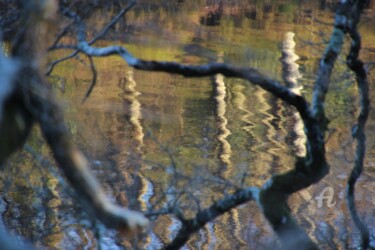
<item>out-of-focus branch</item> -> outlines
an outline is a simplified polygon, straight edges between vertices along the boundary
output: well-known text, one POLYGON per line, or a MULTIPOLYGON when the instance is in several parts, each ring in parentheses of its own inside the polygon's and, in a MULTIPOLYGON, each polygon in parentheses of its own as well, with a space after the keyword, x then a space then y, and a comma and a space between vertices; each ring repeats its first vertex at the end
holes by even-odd
MULTIPOLYGON (((88 55, 101 57, 113 55, 121 56, 129 65, 137 69, 149 71, 158 71, 178 74, 188 77, 199 77, 208 76, 220 73, 227 77, 234 77, 244 79, 260 87, 293 106, 297 109, 304 123, 307 140, 307 153, 305 158, 298 158, 294 169, 286 173, 274 176, 264 185, 260 192, 259 202, 265 215, 286 248, 295 249, 299 246, 309 249, 317 249, 316 245, 298 225, 293 218, 287 203, 288 196, 321 180, 328 172, 328 165, 325 158, 324 138, 327 122, 324 112, 324 104, 325 96, 328 90, 329 81, 334 63, 341 50, 345 32, 343 28, 342 15, 349 13, 337 11, 336 26, 325 54, 323 56, 313 94, 313 106, 311 107, 305 99, 279 83, 263 75, 253 68, 239 68, 221 63, 213 63, 197 66, 187 65, 171 62, 148 61, 139 59, 130 54, 126 49, 120 46, 114 46, 99 48, 92 47, 86 40, 83 24, 78 28, 77 33, 78 45, 65 45, 59 47, 74 49, 88 55)), ((191 222, 182 221, 183 227, 170 245, 173 249, 186 243, 191 233, 199 229, 194 218, 191 222)), ((200 218, 200 212, 196 218, 200 218)))
POLYGON ((19 97, 16 91, 16 83, 15 85, 16 76, 21 73, 21 65, 19 61, 12 58, 8 58, 3 55, 3 51, 0 50, 0 143, 0 167, 13 152, 22 147, 31 129, 33 122, 33 120, 22 104, 18 103, 17 101, 19 97))
MULTIPOLYGON (((13 92, 14 90, 14 86, 13 82, 14 76, 17 73, 18 67, 17 63, 12 60, 5 57, 2 50, 0 48, 0 84, 1 82, 0 89, 0 125, 2 122, 3 110, 5 101, 6 101, 13 92)), ((1 40, 0 43, 2 42, 1 40)))
MULTIPOLYGON (((318 249, 316 245, 305 232, 296 222, 291 214, 287 201, 289 195, 308 187, 318 182, 328 173, 329 169, 325 154, 325 137, 328 121, 325 115, 325 99, 328 91, 332 70, 343 45, 346 33, 350 33, 353 40, 357 40, 356 33, 351 31, 351 27, 357 26, 362 9, 358 7, 366 1, 342 1, 338 4, 335 16, 334 28, 328 44, 320 62, 316 81, 314 87, 311 105, 302 97, 276 81, 271 79, 252 68, 241 68, 222 63, 213 63, 195 66, 171 62, 150 61, 139 59, 130 54, 123 46, 113 46, 98 48, 91 46, 93 42, 86 41, 84 24, 81 22, 77 28, 78 45, 56 45, 53 49, 71 49, 76 50, 72 54, 81 52, 91 57, 102 57, 114 55, 122 57, 127 64, 139 70, 164 72, 182 75, 186 77, 203 77, 221 73, 224 76, 244 79, 262 88, 296 108, 301 116, 305 128, 306 140, 306 155, 297 158, 293 169, 287 172, 273 176, 260 190, 258 202, 265 216, 279 237, 285 249, 318 249)), ((235 198, 239 191, 234 195, 225 197, 208 208, 198 212, 193 219, 187 220, 182 218, 182 227, 175 238, 165 249, 176 249, 184 245, 192 234, 201 228, 204 224, 237 205, 254 198, 253 189, 245 189, 249 192, 246 199, 235 198)), ((362 132, 368 112, 364 104, 369 101, 367 96, 361 93, 361 113, 354 134, 358 139, 357 152, 359 168, 355 167, 355 176, 359 176, 360 170, 363 164, 364 140, 362 132)), ((351 56, 352 61, 357 62, 350 67, 356 72, 360 91, 367 92, 367 87, 363 83, 362 70, 357 71, 358 65, 357 57, 351 56)), ((351 176, 349 188, 353 189, 349 195, 354 202, 354 186, 355 178, 351 176)), ((366 242, 365 235, 362 242, 366 242)))
MULTIPOLYGON (((361 235, 361 239, 362 249, 369 249, 370 233, 366 226, 361 219, 357 211, 355 203, 355 185, 363 170, 363 166, 366 150, 366 141, 365 126, 368 118, 370 106, 368 81, 367 78, 367 74, 362 61, 358 58, 361 47, 361 38, 356 26, 360 18, 360 11, 353 11, 353 18, 355 22, 347 28, 352 41, 350 51, 350 52, 347 58, 347 65, 355 73, 358 88, 359 102, 359 115, 357 119, 357 122, 352 129, 352 135, 357 141, 354 166, 348 179, 347 194, 347 199, 349 211, 353 220, 361 235)), ((355 8, 362 9, 365 1, 363 1, 356 4, 355 8)))
MULTIPOLYGON (((149 222, 141 213, 122 208, 110 202, 106 197, 99 183, 89 169, 89 163, 83 155, 75 146, 72 141, 68 128, 65 123, 62 109, 56 102, 52 91, 45 82, 40 69, 42 58, 46 50, 46 46, 42 43, 40 43, 40 39, 44 39, 48 33, 49 21, 55 16, 53 12, 57 3, 55 0, 43 1, 33 1, 23 0, 22 3, 24 15, 22 20, 22 24, 24 28, 20 31, 19 38, 13 45, 11 57, 14 60, 20 62, 18 73, 11 84, 15 86, 16 98, 4 108, 9 108, 10 105, 20 107, 24 110, 22 118, 29 120, 34 120, 38 122, 41 128, 42 133, 50 148, 56 161, 70 183, 82 200, 87 210, 91 211, 94 216, 99 219, 108 227, 123 230, 133 229, 146 226, 149 222)), ((10 115, 14 116, 18 113, 11 109, 10 115)), ((24 126, 31 126, 25 123, 24 126)), ((4 145, 3 140, 0 145, 4 145)), ((5 132, 1 126, 2 132, 5 132)))

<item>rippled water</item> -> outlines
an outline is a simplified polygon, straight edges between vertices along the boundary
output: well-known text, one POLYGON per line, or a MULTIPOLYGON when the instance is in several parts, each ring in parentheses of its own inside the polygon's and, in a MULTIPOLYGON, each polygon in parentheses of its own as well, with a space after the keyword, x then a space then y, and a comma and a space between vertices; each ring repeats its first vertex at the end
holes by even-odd
MULTIPOLYGON (((93 169, 112 199, 125 206, 144 211, 154 204, 163 204, 179 195, 180 190, 184 191, 180 201, 190 216, 200 204, 203 208, 233 189, 233 185, 261 185, 273 174, 291 169, 296 155, 305 153, 303 130, 299 117, 294 110, 261 89, 241 80, 227 78, 220 75, 199 79, 188 79, 170 74, 143 72, 130 68, 117 58, 95 59, 99 73, 98 83, 89 99, 81 106, 81 101, 92 78, 87 64, 71 60, 57 67, 50 78, 66 107, 66 117, 76 142, 91 161, 93 169), (176 181, 176 171, 181 178, 176 181), (170 194, 162 196, 168 190, 170 194)), ((143 1, 121 21, 104 45, 118 43, 126 47, 139 58, 175 61, 193 64, 209 62, 225 62, 240 66, 254 67, 270 76, 286 83, 297 92, 310 97, 319 58, 323 50, 324 41, 330 33, 333 14, 329 1, 240 1, 225 1, 220 16, 208 12, 214 7, 201 1, 182 1, 178 3, 143 1)), ((92 249, 99 245, 106 249, 157 249, 171 240, 180 226, 178 219, 163 215, 155 221, 150 230, 139 236, 124 237, 93 223, 71 197, 72 192, 55 170, 53 161, 41 165, 26 152, 21 152, 14 156, 1 176, 4 222, 15 232, 24 236, 39 246, 68 249, 92 249)), ((341 57, 335 69, 327 102, 330 130, 327 140, 327 154, 331 167, 330 174, 318 184, 291 196, 290 204, 300 223, 323 249, 345 249, 358 245, 359 238, 347 211, 344 197, 345 183, 353 161, 353 141, 349 135, 357 110, 356 86, 341 57), (320 206, 316 199, 325 190, 334 194, 333 207, 325 202, 320 206)), ((270 248, 277 244, 277 239, 255 204, 250 202, 209 223, 189 241, 185 249, 259 249, 270 248)), ((368 150, 365 173, 358 184, 357 197, 359 210, 368 225, 375 225, 374 207, 375 147, 375 116, 371 113, 368 125, 368 150)), ((364 45, 362 56, 365 61, 375 61, 375 24, 373 20, 361 25, 364 45)), ((49 160, 49 152, 36 130, 27 144, 49 160)), ((372 88, 375 77, 375 71, 370 68, 370 82, 372 88)), ((103 20, 99 16, 91 21, 93 26, 103 20)), ((374 8, 365 12, 368 17, 375 15, 374 8)), ((374 101, 375 95, 373 90, 370 95, 374 101)))

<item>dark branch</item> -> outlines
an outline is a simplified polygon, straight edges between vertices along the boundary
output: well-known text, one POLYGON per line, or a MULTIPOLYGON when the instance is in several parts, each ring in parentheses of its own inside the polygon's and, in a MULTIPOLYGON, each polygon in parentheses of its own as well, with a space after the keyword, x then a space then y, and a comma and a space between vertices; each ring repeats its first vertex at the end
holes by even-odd
MULTIPOLYGON (((349 33, 354 41, 348 59, 348 65, 356 73, 360 94, 361 113, 358 118, 358 122, 353 130, 353 134, 357 139, 357 155, 354 170, 349 180, 348 195, 349 208, 356 224, 360 229, 362 236, 363 246, 368 246, 369 237, 367 229, 360 220, 355 208, 354 199, 354 185, 362 170, 365 147, 364 127, 368 116, 368 89, 366 75, 362 62, 358 60, 358 54, 360 47, 360 38, 355 28, 357 25, 364 1, 340 1, 336 12, 334 28, 328 45, 320 63, 317 78, 314 87, 311 107, 306 100, 275 80, 271 79, 252 68, 241 68, 221 63, 213 63, 196 66, 170 62, 148 61, 136 58, 121 46, 113 46, 98 48, 91 46, 98 38, 93 39, 87 43, 84 23, 80 22, 77 29, 78 45, 56 45, 53 49, 71 49, 75 50, 71 55, 53 63, 50 72, 57 63, 75 56, 79 53, 83 53, 89 56, 92 70, 96 72, 91 57, 102 57, 114 55, 122 57, 128 65, 140 70, 165 72, 182 75, 186 77, 200 77, 209 76, 220 73, 227 77, 231 77, 243 79, 257 85, 293 106, 297 109, 304 123, 307 140, 306 146, 307 152, 305 157, 297 158, 293 170, 274 176, 259 190, 253 188, 241 189, 233 195, 225 197, 208 208, 198 212, 193 219, 187 220, 178 215, 182 222, 182 227, 173 241, 165 249, 177 249, 184 245, 188 240, 191 234, 197 231, 210 221, 234 207, 255 198, 260 204, 267 219, 280 238, 285 248, 292 249, 317 249, 317 247, 304 230, 300 228, 291 214, 287 201, 289 195, 310 186, 319 181, 328 173, 329 168, 325 155, 325 133, 327 129, 327 120, 324 109, 326 95, 328 91, 332 70, 344 43, 345 34, 349 33)), ((97 36, 104 36, 107 32, 118 20, 113 20, 97 36)), ((132 0, 129 5, 114 18, 122 16, 135 4, 132 0)), ((95 85, 91 84, 87 96, 95 85)))
POLYGON ((250 187, 245 189, 241 189, 235 192, 234 194, 226 196, 222 199, 216 202, 209 207, 197 213, 197 215, 192 219, 182 221, 182 228, 178 231, 177 235, 170 244, 169 244, 164 248, 165 250, 180 249, 189 239, 191 235, 199 230, 204 227, 206 223, 213 220, 219 216, 238 206, 247 202, 258 198, 259 189, 252 187, 250 187))
POLYGON ((79 46, 71 45, 64 45, 57 48, 62 49, 76 49, 89 56, 102 57, 117 55, 122 57, 128 64, 128 65, 140 70, 151 71, 156 71, 183 75, 186 77, 200 77, 209 76, 220 73, 227 77, 241 78, 257 85, 293 106, 300 112, 302 118, 309 120, 309 105, 303 97, 294 93, 288 88, 276 81, 267 77, 255 69, 251 68, 242 68, 236 67, 222 63, 212 63, 204 65, 186 65, 174 62, 170 62, 148 61, 139 59, 130 54, 126 49, 120 46, 113 46, 98 48, 90 46, 90 44, 85 41, 85 35, 82 28, 78 34, 79 46))
POLYGON ((90 68, 92 72, 93 77, 90 85, 82 101, 82 103, 84 103, 90 95, 92 91, 96 84, 97 80, 97 72, 94 61, 93 60, 91 56, 88 56, 90 64, 90 68))
POLYGON ((320 181, 329 172, 329 167, 325 157, 325 143, 324 138, 327 127, 327 121, 324 110, 325 99, 328 88, 333 67, 338 55, 341 51, 345 36, 347 32, 349 24, 357 25, 358 19, 353 18, 353 12, 360 16, 361 10, 355 8, 355 4, 351 1, 341 1, 335 14, 335 26, 331 36, 330 41, 320 62, 318 76, 314 86, 313 97, 311 107, 311 122, 304 121, 306 137, 307 137, 307 153, 305 158, 297 159, 294 169, 286 173, 274 176, 265 185, 261 191, 260 196, 260 202, 263 208, 264 214, 281 240, 285 248, 290 249, 317 249, 316 245, 302 229, 297 224, 291 215, 287 202, 288 195, 298 191, 320 181))
MULTIPOLYGON (((89 45, 91 45, 106 35, 109 30, 118 22, 120 18, 128 12, 135 4, 135 0, 130 0, 129 4, 122 9, 93 39, 88 42, 89 45)), ((76 56, 79 52, 79 50, 76 50, 69 55, 63 58, 57 60, 51 63, 46 75, 50 75, 56 65, 64 61, 72 58, 76 56)), ((60 45, 55 44, 47 50, 51 51, 55 49, 59 49, 60 45)), ((75 18, 75 20, 77 20, 81 22, 80 18, 75 18)))
MULTIPOLYGON (((352 135, 357 141, 354 166, 348 179, 347 194, 347 199, 349 211, 353 220, 361 235, 362 246, 363 250, 369 248, 370 236, 369 231, 361 219, 357 211, 355 203, 355 185, 363 170, 363 165, 366 149, 366 143, 365 126, 368 118, 370 106, 368 81, 367 80, 367 75, 362 61, 358 59, 361 46, 361 38, 357 30, 356 23, 358 23, 360 17, 359 15, 360 11, 353 12, 355 21, 353 26, 349 27, 349 33, 352 40, 350 51, 347 60, 347 65, 355 73, 358 88, 360 113, 357 119, 357 124, 355 124, 352 130, 352 135)), ((356 8, 362 9, 358 2, 356 8)))

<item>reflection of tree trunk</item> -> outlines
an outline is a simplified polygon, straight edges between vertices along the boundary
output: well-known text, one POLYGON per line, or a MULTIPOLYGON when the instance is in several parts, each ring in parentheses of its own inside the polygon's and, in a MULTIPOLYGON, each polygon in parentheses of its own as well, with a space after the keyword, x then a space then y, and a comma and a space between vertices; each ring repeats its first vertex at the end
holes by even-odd
MULTIPOLYGON (((303 88, 303 86, 299 85, 298 81, 301 77, 299 70, 299 66, 296 62, 299 58, 295 51, 294 32, 287 32, 283 44, 282 56, 281 58, 283 73, 282 71, 282 76, 284 81, 291 90, 295 93, 300 95, 303 88)), ((305 156, 306 152, 305 144, 306 142, 306 137, 304 131, 304 126, 301 118, 297 111, 293 112, 293 117, 295 121, 294 131, 296 134, 294 141, 297 156, 301 157, 305 156)))
MULTIPOLYGON (((282 77, 286 85, 296 94, 300 95, 304 87, 297 82, 302 76, 299 71, 299 66, 296 61, 300 58, 295 52, 295 44, 294 38, 295 34, 292 32, 287 32, 284 37, 282 48, 282 56, 280 60, 282 64, 282 77)), ((304 189, 299 192, 300 196, 291 198, 293 204, 298 204, 300 205, 295 205, 291 208, 297 213, 302 210, 304 211, 303 223, 307 223, 310 227, 308 234, 313 240, 317 240, 314 234, 316 227, 314 221, 308 217, 308 207, 306 208, 313 197, 308 189, 304 189)), ((302 119, 297 111, 293 111, 292 116, 294 122, 294 126, 293 131, 295 134, 293 141, 296 151, 296 155, 300 157, 304 157, 306 153, 306 137, 304 131, 304 127, 302 119)))
MULTIPOLYGON (((216 102, 216 111, 215 111, 217 123, 218 128, 217 139, 219 143, 219 150, 218 155, 220 162, 222 166, 225 170, 223 174, 227 177, 232 173, 233 169, 233 165, 230 159, 232 154, 231 146, 227 140, 227 138, 231 133, 227 127, 228 121, 225 115, 227 107, 226 101, 227 95, 227 89, 224 80, 224 76, 220 74, 216 74, 213 78, 214 98, 216 102)), ((218 58, 219 62, 223 61, 223 53, 219 53, 218 58)))
MULTIPOLYGON (((134 69, 130 67, 127 69, 125 81, 120 85, 123 90, 123 94, 122 97, 124 101, 127 120, 131 125, 131 135, 130 146, 128 154, 129 156, 126 162, 126 165, 132 168, 132 173, 130 177, 125 171, 124 174, 132 179, 127 186, 127 196, 129 196, 128 200, 134 200, 136 196, 142 211, 147 211, 150 205, 150 200, 154 194, 154 187, 151 181, 146 178, 141 174, 143 165, 143 160, 144 156, 142 151, 144 135, 143 128, 141 123, 142 115, 142 111, 141 104, 138 99, 139 94, 141 93, 136 90, 137 83, 134 79, 134 69)), ((153 238, 148 234, 142 247, 146 247, 158 238, 155 234, 153 238)), ((122 169, 125 166, 121 166, 122 169)), ((137 206, 138 204, 132 204, 137 206)), ((120 160, 123 162, 124 159, 120 160)))
POLYGON ((124 93, 123 97, 126 102, 129 109, 126 113, 129 121, 132 127, 132 142, 130 150, 130 163, 136 167, 135 171, 141 180, 141 187, 139 195, 138 200, 141 204, 141 210, 146 211, 149 205, 149 201, 153 194, 153 186, 152 182, 140 174, 140 169, 143 165, 143 153, 142 148, 144 144, 143 140, 144 136, 143 128, 141 122, 142 116, 141 105, 137 98, 140 94, 136 89, 136 83, 134 79, 134 75, 133 68, 129 67, 127 73, 126 84, 124 87, 124 93))
POLYGON ((224 77, 221 75, 215 75, 213 83, 214 84, 216 104, 216 113, 217 117, 218 129, 217 139, 220 144, 219 153, 219 158, 224 167, 226 167, 226 176, 230 173, 232 169, 232 164, 230 158, 232 153, 231 146, 227 140, 227 138, 231 132, 227 127, 228 121, 225 116, 226 108, 226 87, 224 81, 224 77))
POLYGON ((141 94, 135 89, 136 83, 134 79, 134 74, 133 69, 129 67, 127 73, 126 80, 126 84, 124 87, 124 92, 125 92, 123 96, 124 100, 128 102, 129 110, 127 113, 129 121, 132 125, 133 129, 134 146, 134 150, 138 156, 142 156, 141 149, 143 145, 143 141, 144 135, 142 126, 140 121, 142 117, 141 112, 141 105, 137 98, 141 94))
MULTIPOLYGON (((256 138, 260 138, 258 143, 253 147, 257 157, 254 160, 252 170, 252 174, 259 177, 263 176, 267 176, 273 173, 280 165, 280 149, 284 147, 282 146, 278 139, 280 124, 274 122, 280 115, 280 106, 278 100, 273 99, 268 93, 260 89, 255 89, 254 93, 255 99, 253 103, 260 115, 255 117, 260 119, 260 125, 257 125, 255 131, 257 131, 256 138)), ((253 181, 258 184, 263 182, 262 178, 258 178, 253 181)))
POLYGON ((247 98, 244 94, 243 92, 247 90, 245 86, 238 83, 234 85, 233 84, 234 99, 233 101, 236 107, 243 113, 241 116, 241 120, 244 124, 241 128, 247 133, 248 133, 250 138, 252 139, 256 139, 256 136, 254 135, 252 130, 255 125, 251 118, 253 114, 250 109, 248 109, 246 102, 247 98))
MULTIPOLYGON (((225 167, 224 175, 227 179, 232 173, 233 175, 235 170, 231 161, 232 151, 231 146, 227 139, 231 132, 228 128, 228 120, 226 117, 226 112, 227 106, 226 99, 228 95, 227 92, 227 88, 224 81, 224 76, 220 74, 216 74, 214 78, 213 84, 215 92, 216 108, 216 112, 218 126, 218 130, 217 139, 220 145, 218 155, 222 165, 225 167)), ((217 238, 225 238, 227 230, 230 234, 234 233, 235 241, 233 242, 238 242, 243 243, 239 231, 241 224, 238 218, 238 212, 234 208, 233 212, 224 214, 221 219, 224 225, 233 225, 233 227, 228 228, 224 231, 220 229, 222 227, 214 226, 215 230, 215 234, 217 238)), ((221 52, 218 57, 219 61, 223 61, 223 56, 221 52)), ((223 247, 224 243, 220 243, 220 247, 223 247)), ((227 243, 229 244, 230 240, 227 243)), ((230 247, 229 245, 226 247, 230 247)))

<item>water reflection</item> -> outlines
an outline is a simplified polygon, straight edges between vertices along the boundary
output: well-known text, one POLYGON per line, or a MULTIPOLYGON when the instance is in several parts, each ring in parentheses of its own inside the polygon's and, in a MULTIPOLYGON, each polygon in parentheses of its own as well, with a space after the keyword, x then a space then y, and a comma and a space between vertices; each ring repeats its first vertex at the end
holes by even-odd
MULTIPOLYGON (((161 146, 168 146, 178 165, 178 170, 190 177, 211 175, 231 180, 239 185, 261 185, 273 174, 288 170, 293 164, 296 156, 305 154, 303 126, 296 112, 266 92, 243 81, 218 76, 201 79, 187 79, 171 75, 137 71, 127 67, 120 61, 110 59, 96 61, 100 74, 98 85, 85 105, 78 106, 91 76, 86 69, 73 61, 57 68, 55 74, 66 82, 64 97, 73 103, 67 110, 71 130, 80 146, 93 159, 95 172, 105 186, 108 194, 120 204, 144 211, 157 201, 162 191, 167 189, 173 175, 169 172, 170 160, 161 146), (148 130, 154 139, 145 135, 148 130)), ((131 32, 123 34, 111 34, 117 43, 124 43, 132 53, 142 58, 161 60, 174 60, 195 64, 205 62, 222 61, 246 67, 256 67, 271 77, 281 80, 298 94, 310 95, 318 57, 300 39, 321 42, 317 32, 324 27, 314 19, 331 22, 331 11, 334 1, 181 1, 176 3, 161 1, 142 1, 118 28, 131 32)), ((346 68, 338 64, 327 101, 327 113, 331 119, 330 127, 335 128, 327 144, 328 157, 332 165, 331 174, 322 182, 290 198, 291 209, 312 238, 320 242, 323 249, 337 248, 346 249, 356 245, 357 240, 346 212, 344 200, 338 196, 345 184, 345 177, 339 179, 351 166, 350 157, 344 157, 350 148, 350 129, 356 110, 355 86, 350 78, 341 81, 346 68), (334 188, 337 204, 334 208, 318 207, 315 198, 327 184, 334 188)), ((48 176, 48 171, 39 174, 34 168, 37 163, 30 164, 31 160, 21 155, 1 175, 2 196, 13 204, 4 214, 4 223, 34 242, 49 248, 63 247, 71 249, 94 248, 99 243, 91 226, 80 226, 78 222, 84 217, 82 211, 67 202, 60 204, 61 190, 54 176, 48 176), (48 184, 51 196, 38 199, 39 193, 29 187, 22 173, 29 173, 41 191, 44 184, 36 180, 42 177, 52 181, 48 184), (38 221, 48 222, 51 229, 47 236, 35 229, 45 228, 37 225, 38 221), (39 207, 53 207, 45 211, 39 207), (24 204, 35 204, 31 208, 24 204), (38 218, 31 224, 31 218, 38 218)), ((259 249, 277 245, 271 229, 255 205, 251 203, 230 212, 210 223, 192 238, 186 247, 190 249, 259 249)), ((174 217, 162 216, 143 237, 124 238, 103 229, 101 241, 107 248, 158 249, 172 238, 181 224, 174 217)), ((367 172, 358 187, 359 206, 364 217, 374 225, 373 211, 368 208, 370 197, 374 196, 372 185, 374 179, 375 145, 373 135, 375 117, 371 117, 369 125, 367 172)), ((228 191, 228 186, 208 183, 194 185, 203 208, 228 191)), ((368 60, 374 60, 375 39, 372 26, 364 23, 363 35, 367 50, 363 56, 368 60)), ((187 188, 184 184, 175 183, 174 189, 187 188)), ((42 147, 41 151, 48 157, 48 150, 42 147)), ((32 137, 33 146, 41 144, 32 137)))
POLYGON ((213 87, 215 94, 215 98, 217 106, 216 111, 218 127, 218 132, 217 139, 220 143, 220 147, 218 151, 218 155, 227 173, 232 171, 233 167, 230 158, 232 153, 231 146, 227 140, 227 138, 231 133, 227 126, 229 122, 225 116, 226 110, 226 88, 224 80, 224 76, 220 74, 214 76, 213 87))
POLYGON ((124 92, 123 93, 123 98, 126 103, 129 110, 125 110, 125 114, 127 114, 128 119, 130 123, 131 123, 133 127, 132 132, 133 130, 133 137, 135 141, 134 150, 139 154, 141 154, 141 149, 143 145, 143 140, 144 136, 143 129, 141 123, 141 117, 142 119, 141 110, 141 105, 137 98, 141 94, 136 89, 136 83, 134 79, 134 73, 132 68, 127 68, 127 74, 125 80, 121 83, 120 88, 122 88, 124 92))
MULTIPOLYGON (((286 85, 295 93, 300 95, 302 94, 303 86, 298 82, 302 77, 299 71, 299 66, 296 61, 300 58, 295 52, 295 43, 294 38, 295 34, 292 32, 287 32, 284 39, 282 49, 282 55, 281 59, 282 65, 282 77, 286 85)), ((306 142, 306 138, 304 132, 304 126, 301 118, 297 111, 293 111, 293 118, 295 121, 294 130, 296 137, 294 140, 294 144, 296 148, 296 155, 301 157, 305 156, 306 152, 305 144, 306 142)))
POLYGON ((200 17, 200 22, 202 25, 211 26, 216 26, 220 25, 220 20, 223 13, 223 1, 221 0, 206 0, 205 3, 203 12, 203 16, 200 17))

